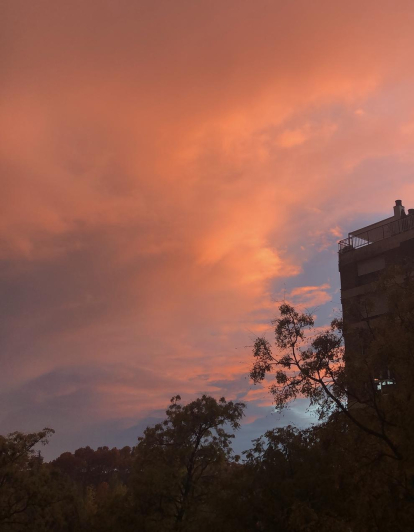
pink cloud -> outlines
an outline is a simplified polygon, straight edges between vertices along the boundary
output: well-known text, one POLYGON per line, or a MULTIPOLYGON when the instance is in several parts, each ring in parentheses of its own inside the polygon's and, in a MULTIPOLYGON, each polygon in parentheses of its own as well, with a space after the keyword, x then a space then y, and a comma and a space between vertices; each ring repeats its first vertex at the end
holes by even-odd
MULTIPOLYGON (((396 196, 414 202, 413 167, 413 4, 404 1, 397 11, 393 3, 264 2, 262 6, 247 2, 152 2, 128 0, 30 4, 18 0, 4 4, 4 82, 0 90, 0 160, 2 180, 0 236, 3 272, 5 325, 3 374, 0 381, 7 394, 47 376, 89 367, 113 369, 112 377, 86 379, 80 388, 93 396, 91 409, 96 419, 142 416, 165 405, 164 395, 186 391, 190 397, 226 379, 231 393, 244 393, 241 378, 248 370, 250 336, 266 331, 284 282, 298 279, 299 288, 286 290, 286 297, 300 305, 314 307, 329 304, 338 279, 314 280, 309 264, 323 252, 334 265, 337 241, 359 218, 388 212, 396 196), (127 381, 128 367, 134 375, 149 371, 151 386, 127 381)), ((75 402, 71 381, 39 401, 39 413, 53 395, 75 402)))
POLYGON ((310 307, 317 307, 326 303, 330 301, 332 296, 330 295, 329 291, 331 287, 328 283, 326 283, 320 286, 304 286, 293 289, 290 293, 286 295, 287 298, 292 300, 295 305, 310 307))

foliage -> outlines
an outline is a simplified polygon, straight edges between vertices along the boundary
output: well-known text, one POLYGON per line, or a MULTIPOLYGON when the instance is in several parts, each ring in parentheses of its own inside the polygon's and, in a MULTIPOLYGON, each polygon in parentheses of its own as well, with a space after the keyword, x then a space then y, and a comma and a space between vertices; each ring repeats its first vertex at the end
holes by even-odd
MULTIPOLYGON (((263 382, 267 376, 273 374, 275 379, 270 388, 277 408, 285 408, 295 397, 307 397, 317 408, 323 424, 308 431, 268 432, 247 456, 250 463, 267 471, 274 467, 283 472, 282 463, 290 465, 299 441, 303 442, 301 454, 308 454, 308 459, 298 463, 292 471, 294 491, 292 502, 286 502, 284 506, 297 505, 307 515, 306 524, 295 521, 300 530, 342 530, 412 530, 414 515, 414 397, 413 389, 414 371, 414 275, 395 267, 379 280, 375 291, 386 300, 388 312, 381 316, 371 312, 374 305, 366 295, 357 302, 358 319, 346 330, 346 352, 343 346, 343 322, 333 320, 330 328, 322 332, 315 330, 313 318, 309 313, 301 314, 286 302, 280 308, 280 316, 275 322, 276 355, 267 339, 258 338, 253 350, 254 360, 251 377, 255 383, 263 382), (320 493, 314 502, 310 494, 314 494, 321 481, 328 486, 324 494, 320 493), (306 480, 310 479, 299 496, 297 491, 306 480), (321 450, 325 450, 322 463, 318 458, 321 450), (327 509, 319 505, 323 500, 329 503, 327 509), (320 463, 319 471, 312 466, 320 463)), ((285 488, 291 484, 285 479, 285 488)))
POLYGON ((35 451, 35 446, 39 444, 46 444, 50 436, 54 431, 50 429, 45 429, 37 433, 26 434, 15 432, 5 437, 0 436, 0 529, 7 531, 17 531, 24 530, 39 531, 56 529, 64 531, 69 530, 76 519, 73 494, 61 475, 49 467, 44 465, 40 453, 35 451))
POLYGON ((180 396, 173 397, 164 422, 147 428, 136 449, 136 460, 133 487, 134 498, 148 530, 189 530, 195 514, 203 510, 213 490, 223 466, 232 457, 231 440, 235 435, 227 429, 238 430, 245 404, 228 402, 223 397, 218 401, 211 397, 204 395, 187 405, 180 405, 180 396))
MULTIPOLYGON (((270 387, 277 409, 283 409, 296 397, 307 397, 312 405, 316 405, 321 420, 326 419, 331 415, 340 413, 359 429, 381 441, 386 447, 382 452, 390 454, 393 458, 403 459, 395 436, 395 409, 390 408, 390 399, 378 392, 378 371, 384 364, 384 351, 386 355, 387 363, 395 375, 399 371, 405 372, 405 366, 395 367, 392 355, 396 348, 390 345, 390 333, 395 347, 396 332, 399 339, 407 338, 401 329, 400 318, 389 314, 383 319, 387 321, 386 326, 377 325, 375 335, 363 350, 345 355, 343 344, 343 324, 341 320, 333 320, 329 329, 317 334, 314 328, 314 319, 309 313, 300 314, 290 305, 285 303, 279 307, 281 317, 275 320, 275 333, 276 345, 280 352, 280 356, 274 356, 270 344, 265 338, 258 338, 255 343, 253 353, 255 360, 250 375, 254 383, 261 383, 269 373, 275 372, 275 383, 270 387)), ((392 394, 393 399, 403 390, 410 393, 411 386, 405 387, 401 377, 399 389, 392 394)), ((412 358, 404 357, 407 367, 413 368, 412 358)), ((367 329, 365 328, 360 332, 366 337, 367 329)), ((410 350, 412 343, 410 338, 409 342, 410 350)))
POLYGON ((67 452, 63 453, 56 459, 52 463, 52 465, 70 478, 84 489, 90 486, 97 487, 102 484, 107 483, 112 485, 118 482, 125 482, 131 472, 133 464, 133 450, 128 446, 121 449, 104 447, 99 447, 96 451, 88 447, 78 449, 73 453, 67 452))
POLYGON ((276 345, 281 352, 281 357, 274 356, 269 342, 264 338, 257 338, 254 347, 253 353, 255 360, 250 376, 255 384, 264 380, 266 375, 275 369, 276 382, 271 388, 277 409, 282 409, 292 400, 298 397, 305 396, 309 398, 312 405, 318 405, 320 417, 325 418, 337 407, 345 409, 346 392, 344 374, 342 339, 342 323, 338 320, 333 321, 330 329, 321 334, 317 334, 311 341, 306 336, 306 331, 311 331, 314 326, 314 319, 310 313, 299 314, 291 305, 285 303, 280 306, 280 317, 274 321, 276 345))
POLYGON ((173 398, 164 422, 148 428, 134 449, 79 449, 73 453, 65 453, 51 464, 45 464, 31 446, 47 436, 16 434, 2 440, 1 471, 10 475, 0 496, 2 506, 12 493, 24 493, 30 502, 22 507, 17 520, 2 519, 0 530, 13 531, 133 532, 140 531, 249 532, 256 530, 267 532, 411 532, 414 519, 413 469, 408 446, 400 445, 405 459, 397 460, 381 452, 382 441, 361 430, 338 411, 321 424, 301 431, 291 426, 270 430, 253 442, 252 448, 244 453, 243 461, 232 455, 230 442, 233 435, 229 429, 238 429, 244 405, 204 396, 184 406, 177 397, 173 398), (119 476, 117 468, 124 467, 119 476))

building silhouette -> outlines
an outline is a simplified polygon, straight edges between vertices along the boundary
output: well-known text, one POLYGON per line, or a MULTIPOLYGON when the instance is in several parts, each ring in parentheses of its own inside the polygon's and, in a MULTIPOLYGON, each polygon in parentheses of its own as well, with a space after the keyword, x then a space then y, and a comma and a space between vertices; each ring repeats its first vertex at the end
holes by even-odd
MULTIPOLYGON (((339 242, 339 267, 341 286, 341 297, 343 313, 345 346, 348 363, 358 364, 358 353, 363 352, 370 329, 375 326, 375 321, 388 312, 388 307, 386 294, 378 288, 378 280, 380 276, 387 268, 403 264, 408 260, 414 261, 414 209, 409 209, 407 214, 401 200, 396 200, 393 210, 393 216, 353 231, 349 233, 348 237, 339 242)), ((387 372, 387 367, 378 368, 378 386, 391 384, 392 378, 387 372)))

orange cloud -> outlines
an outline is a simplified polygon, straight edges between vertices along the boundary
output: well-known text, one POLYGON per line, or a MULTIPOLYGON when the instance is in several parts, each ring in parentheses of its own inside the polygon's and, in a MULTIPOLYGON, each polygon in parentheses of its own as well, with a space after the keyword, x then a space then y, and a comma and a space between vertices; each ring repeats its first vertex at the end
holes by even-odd
POLYGON ((414 114, 413 72, 413 3, 404 0, 397 10, 391 1, 333 3, 326 0, 289 2, 208 2, 88 1, 28 3, 15 0, 3 3, 3 81, 0 91, 0 165, 2 181, 0 232, 4 322, 2 388, 9 398, 18 390, 25 390, 24 401, 3 405, 0 420, 20 419, 18 429, 25 424, 25 404, 38 397, 36 418, 42 426, 60 419, 59 410, 49 409, 55 395, 67 415, 80 409, 76 394, 85 395, 85 421, 92 410, 95 419, 141 417, 161 407, 170 393, 187 392, 189 397, 208 389, 242 395, 250 354, 248 347, 252 335, 265 331, 275 306, 272 302, 288 280, 287 298, 302 306, 319 307, 329 303, 337 285, 336 240, 366 218, 386 215, 396 196, 414 202, 412 118, 414 114), (85 367, 104 371, 104 377, 77 382, 85 367), (44 377, 51 388, 47 398, 37 393, 44 377), (56 389, 48 380, 56 377, 63 386, 56 389), (137 388, 126 377, 128 371, 136 378, 137 388), (137 377, 144 373, 151 387, 137 377))
POLYGON ((329 284, 326 283, 320 286, 304 286, 293 289, 290 293, 286 295, 287 298, 293 300, 295 305, 299 305, 309 307, 317 307, 326 303, 331 300, 331 296, 328 291, 331 288, 329 284))

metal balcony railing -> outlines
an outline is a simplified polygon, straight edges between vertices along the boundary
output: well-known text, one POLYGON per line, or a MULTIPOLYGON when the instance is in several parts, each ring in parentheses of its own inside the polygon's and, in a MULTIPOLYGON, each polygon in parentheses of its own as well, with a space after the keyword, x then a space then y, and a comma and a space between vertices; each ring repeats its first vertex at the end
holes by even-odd
POLYGON ((396 235, 414 228, 414 215, 409 215, 399 219, 355 235, 350 234, 349 236, 338 243, 339 249, 339 253, 344 253, 373 243, 396 235))

